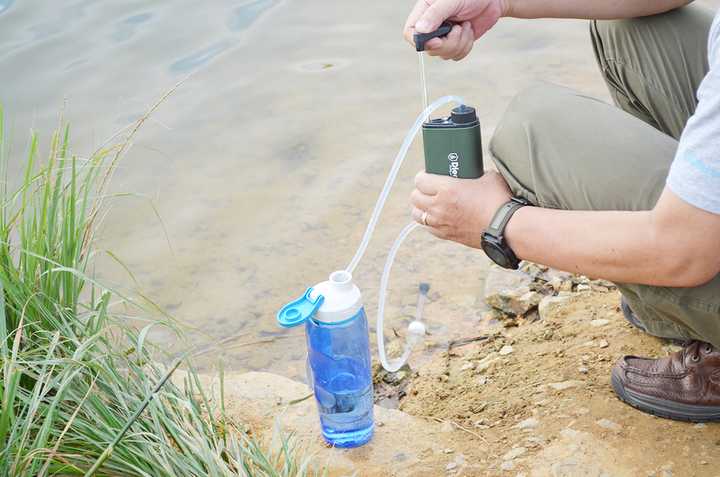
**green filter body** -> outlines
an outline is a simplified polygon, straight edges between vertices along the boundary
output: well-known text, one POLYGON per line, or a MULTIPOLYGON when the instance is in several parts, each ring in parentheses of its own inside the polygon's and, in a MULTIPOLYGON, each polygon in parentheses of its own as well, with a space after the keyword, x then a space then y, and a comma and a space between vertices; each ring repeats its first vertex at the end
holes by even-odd
POLYGON ((460 178, 480 178, 483 174, 483 162, 480 126, 473 108, 462 105, 452 110, 451 117, 434 119, 423 124, 423 142, 426 172, 460 178))

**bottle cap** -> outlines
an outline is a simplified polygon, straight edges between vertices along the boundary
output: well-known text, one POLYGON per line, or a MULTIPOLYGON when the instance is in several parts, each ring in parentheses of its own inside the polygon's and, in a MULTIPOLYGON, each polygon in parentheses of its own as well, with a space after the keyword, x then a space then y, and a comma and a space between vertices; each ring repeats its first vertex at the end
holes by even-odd
POLYGON ((277 320, 281 327, 289 328, 297 326, 303 323, 316 312, 316 311, 322 304, 325 298, 321 295, 317 295, 313 300, 310 296, 313 291, 313 287, 307 289, 303 296, 283 306, 277 314, 277 320))
POLYGON ((307 289, 303 296, 285 305, 277 314, 277 321, 282 326, 288 328, 300 325, 313 316, 316 321, 324 323, 339 323, 352 317, 362 308, 362 301, 359 289, 352 281, 352 276, 349 272, 342 270, 331 273, 328 280, 307 289))

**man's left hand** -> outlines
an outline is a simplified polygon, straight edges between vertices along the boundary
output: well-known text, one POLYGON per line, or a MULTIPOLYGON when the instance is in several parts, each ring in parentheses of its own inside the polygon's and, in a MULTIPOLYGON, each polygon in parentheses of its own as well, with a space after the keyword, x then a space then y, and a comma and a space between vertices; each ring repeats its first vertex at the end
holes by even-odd
POLYGON ((431 174, 421 171, 415 177, 416 189, 411 193, 412 216, 415 221, 427 226, 430 232, 441 239, 450 240, 475 248, 480 248, 482 234, 497 210, 511 198, 511 192, 505 180, 496 172, 488 171, 480 179, 459 179, 446 176, 431 174), (423 215, 427 211, 426 224, 422 223, 423 215))

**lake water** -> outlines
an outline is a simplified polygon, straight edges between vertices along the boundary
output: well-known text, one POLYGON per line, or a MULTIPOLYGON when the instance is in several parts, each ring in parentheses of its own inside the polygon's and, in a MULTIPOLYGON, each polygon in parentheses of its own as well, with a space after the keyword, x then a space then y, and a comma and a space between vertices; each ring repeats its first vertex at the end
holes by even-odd
MULTIPOLYGON (((179 79, 188 78, 143 128, 114 178, 113 191, 137 194, 117 199, 102 227, 98 247, 114 251, 134 272, 142 290, 190 328, 188 342, 180 343, 164 332, 154 336, 176 352, 190 345, 206 346, 227 340, 198 361, 203 368, 224 360, 227 369, 265 369, 298 378, 304 374, 304 342, 301 329, 286 331, 277 328, 274 314, 281 305, 349 263, 396 151, 422 105, 416 53, 400 36, 410 1, 331 2, 315 0, 191 1, 125 1, 121 2, 0 0, 0 95, 16 152, 22 152, 29 128, 36 127, 46 140, 61 108, 71 123, 76 153, 84 154, 140 115, 179 79), (170 241, 169 247, 151 202, 162 216, 170 241)), ((596 70, 585 21, 502 21, 463 63, 426 60, 430 98, 457 93, 478 109, 486 143, 505 107, 516 92, 538 78, 564 84, 604 99, 608 96, 596 70)), ((399 253, 393 273, 387 323, 402 329, 415 304, 419 281, 430 283, 432 300, 424 310, 433 341, 440 345, 479 324, 487 260, 481 252, 436 240, 422 230, 411 236, 399 253)), ((415 172, 423 166, 419 146, 414 144, 366 256, 356 272, 371 323, 375 321, 377 288, 387 249, 409 217, 408 197, 415 172)), ((101 260, 97 268, 102 281, 130 289, 133 281, 111 260, 101 260)))

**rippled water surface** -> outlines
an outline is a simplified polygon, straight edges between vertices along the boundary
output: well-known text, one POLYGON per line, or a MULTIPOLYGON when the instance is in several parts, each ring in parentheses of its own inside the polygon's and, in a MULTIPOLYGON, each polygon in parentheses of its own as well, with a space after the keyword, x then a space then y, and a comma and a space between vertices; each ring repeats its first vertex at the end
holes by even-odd
MULTIPOLYGON (((190 343, 179 343, 167 333, 154 334, 172 350, 227 341, 201 358, 202 367, 223 360, 230 369, 268 369, 295 377, 303 375, 304 344, 301 330, 280 331, 273 315, 281 305, 350 261, 398 146, 420 109, 421 99, 416 52, 401 40, 400 29, 411 2, 330 2, 317 0, 193 1, 0 1, 0 101, 4 104, 15 152, 22 152, 29 128, 37 128, 46 140, 61 108, 71 124, 77 153, 86 153, 133 120, 177 81, 188 78, 144 127, 114 178, 113 190, 136 195, 117 199, 103 224, 99 248, 112 250, 134 271, 142 290, 190 328, 190 343), (171 248, 149 201, 163 218, 171 248)), ((537 79, 560 82, 606 98, 604 87, 597 76, 584 22, 538 21, 530 28, 518 21, 502 21, 463 63, 427 61, 430 98, 457 93, 479 109, 485 143, 513 93, 537 79)), ((487 259, 480 252, 435 240, 423 231, 414 233, 400 252, 392 278, 388 323, 400 329, 413 310, 419 281, 431 283, 431 301, 424 310, 434 342, 442 343, 479 322, 487 259)), ((356 273, 373 324, 380 270, 392 240, 410 217, 407 202, 413 176, 422 163, 417 143, 411 150, 369 250, 356 273)), ((132 280, 111 260, 100 260, 97 274, 112 285, 132 288, 132 280)))

